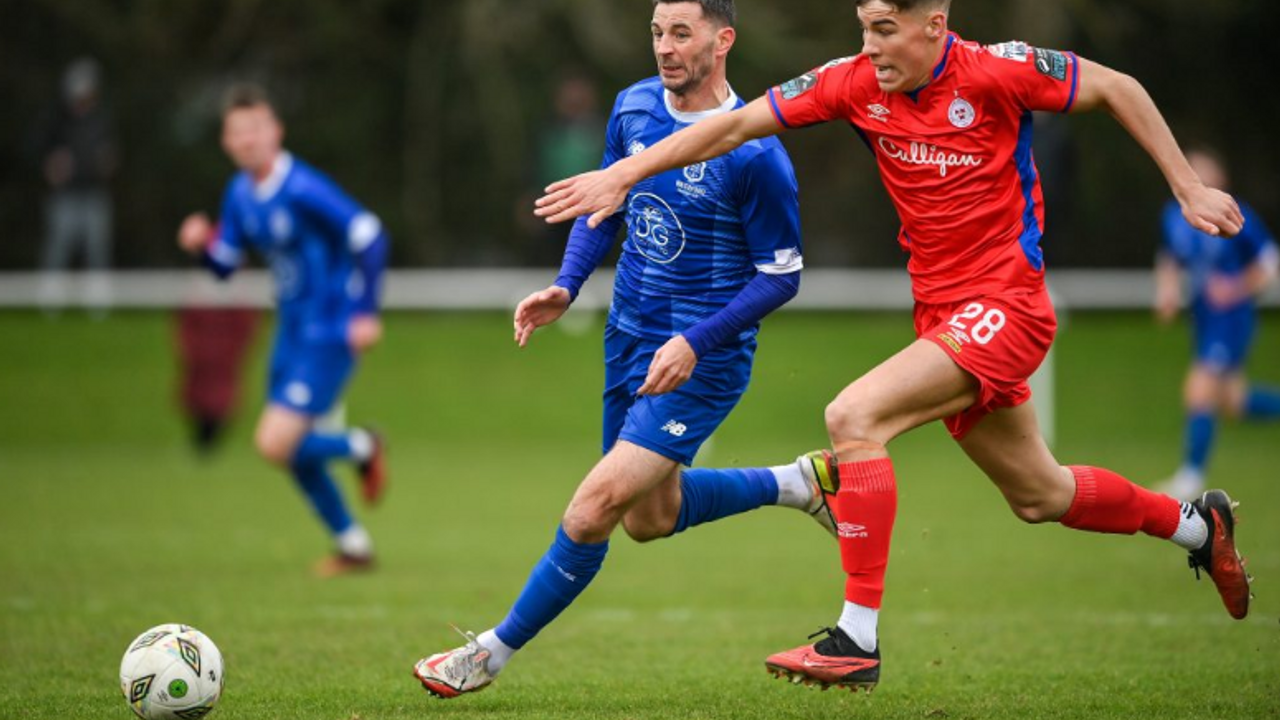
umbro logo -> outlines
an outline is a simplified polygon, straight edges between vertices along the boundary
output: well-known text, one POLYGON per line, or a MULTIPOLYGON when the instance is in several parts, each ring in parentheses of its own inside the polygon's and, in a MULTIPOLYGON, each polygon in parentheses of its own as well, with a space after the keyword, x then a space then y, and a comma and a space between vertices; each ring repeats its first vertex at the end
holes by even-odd
POLYGON ((866 538, 870 536, 865 526, 853 523, 841 522, 837 524, 837 533, 839 537, 846 538, 866 538))
POLYGON ((875 103, 867 106, 868 113, 868 117, 875 120, 886 123, 889 121, 887 117, 890 113, 890 110, 881 104, 875 103))

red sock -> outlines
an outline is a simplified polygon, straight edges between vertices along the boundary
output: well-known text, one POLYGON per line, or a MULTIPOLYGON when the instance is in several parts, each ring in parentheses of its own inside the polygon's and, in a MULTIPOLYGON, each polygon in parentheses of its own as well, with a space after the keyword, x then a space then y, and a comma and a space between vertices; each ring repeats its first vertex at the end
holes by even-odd
POLYGON ((1180 516, 1180 503, 1171 497, 1147 490, 1106 469, 1084 466, 1068 466, 1076 479, 1076 491, 1071 507, 1059 520, 1061 524, 1076 529, 1105 533, 1132 534, 1141 531, 1149 535, 1166 539, 1172 536, 1177 529, 1180 516))
POLYGON ((881 606, 891 535, 896 514, 897 494, 895 478, 891 460, 885 458, 867 461, 840 463, 838 467, 840 484, 834 505, 843 568, 847 574, 845 598, 850 602, 877 609, 881 606))

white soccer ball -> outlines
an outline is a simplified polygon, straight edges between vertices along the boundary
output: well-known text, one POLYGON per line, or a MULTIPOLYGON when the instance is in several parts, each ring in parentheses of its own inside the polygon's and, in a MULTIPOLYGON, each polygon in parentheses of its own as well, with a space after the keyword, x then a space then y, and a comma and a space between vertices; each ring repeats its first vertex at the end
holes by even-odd
POLYGON ((181 624, 165 624, 151 628, 133 640, 124 654, 120 669, 121 689, 127 702, 137 715, 145 720, 191 720, 203 717, 211 711, 219 699, 224 683, 223 661, 219 649, 207 636, 194 628, 181 624))

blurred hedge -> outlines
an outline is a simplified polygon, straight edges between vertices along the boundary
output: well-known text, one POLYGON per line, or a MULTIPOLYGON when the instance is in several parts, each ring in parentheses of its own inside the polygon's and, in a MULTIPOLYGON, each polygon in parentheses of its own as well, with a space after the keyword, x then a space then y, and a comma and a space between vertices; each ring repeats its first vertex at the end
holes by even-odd
MULTIPOLYGON (((118 263, 127 267, 184 263, 171 241, 177 222, 190 209, 213 209, 230 167, 218 149, 216 106, 220 89, 231 79, 252 78, 267 82, 281 104, 291 149, 325 169, 382 217, 395 235, 394 261, 400 265, 541 264, 556 262, 564 233, 542 231, 525 216, 530 191, 541 181, 533 167, 538 140, 551 115, 553 88, 565 74, 581 73, 597 84, 602 115, 619 89, 654 72, 648 36, 649 3, 641 0, 182 0, 0 0, 0 83, 5 109, 0 116, 0 218, 7 236, 0 246, 0 268, 32 267, 42 232, 40 202, 44 191, 31 139, 69 60, 87 54, 101 59, 124 160, 115 185, 118 263)), ((1137 0, 1110 3, 1099 0, 953 0, 951 26, 967 38, 989 43, 1012 39, 1069 49, 1133 75, 1146 84, 1181 139, 1219 145, 1235 168, 1236 190, 1280 227, 1280 200, 1273 180, 1280 156, 1272 131, 1278 102, 1266 82, 1280 58, 1271 29, 1280 13, 1269 1, 1137 0)), ((1074 116, 1041 127, 1036 150, 1048 187, 1048 259, 1059 265, 1135 265, 1148 263, 1156 237, 1156 213, 1167 192, 1155 167, 1116 124, 1104 116, 1074 116)), ((846 127, 834 125, 785 135, 799 171, 809 263, 897 266, 896 221, 865 148, 846 127)), ((858 52, 859 38, 853 2, 739 0, 739 41, 730 59, 730 78, 739 94, 749 98, 828 59, 858 52)))

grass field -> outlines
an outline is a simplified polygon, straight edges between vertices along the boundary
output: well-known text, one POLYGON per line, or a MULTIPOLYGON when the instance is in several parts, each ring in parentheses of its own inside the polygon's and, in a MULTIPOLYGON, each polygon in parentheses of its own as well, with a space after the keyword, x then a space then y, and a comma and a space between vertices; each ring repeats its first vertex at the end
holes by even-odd
MULTIPOLYGON (((319 582, 307 573, 328 543, 289 482, 253 456, 248 435, 260 398, 262 347, 250 369, 238 424, 222 453, 202 463, 189 450, 177 408, 171 319, 164 314, 118 313, 103 321, 0 312, 0 718, 129 718, 116 684, 119 658, 129 640, 148 626, 176 620, 200 627, 219 644, 227 660, 227 690, 213 718, 368 720, 388 718, 1278 718, 1280 702, 1280 425, 1224 427, 1212 476, 1243 502, 1241 543, 1259 580, 1251 618, 1233 623, 1207 580, 1196 584, 1181 552, 1165 542, 1021 525, 937 425, 919 429, 894 444, 901 499, 880 633, 886 657, 882 683, 872 696, 805 690, 768 678, 761 660, 837 619, 843 582, 834 543, 801 514, 772 507, 642 548, 618 534, 602 573, 575 606, 516 658, 491 691, 445 703, 428 698, 409 673, 416 658, 459 643, 449 624, 479 631, 499 621, 548 544, 570 492, 598 455, 599 326, 542 332, 525 351, 513 347, 506 314, 396 314, 389 317, 386 343, 369 357, 349 394, 349 419, 375 422, 390 438, 393 485, 385 507, 360 513, 378 543, 382 567, 372 575, 319 582)), ((1149 483, 1174 470, 1180 446, 1179 384, 1186 354, 1183 330, 1158 330, 1144 314, 1075 315, 1057 343, 1058 455, 1064 461, 1104 465, 1149 483)), ((768 321, 752 390, 698 461, 703 465, 776 464, 825 442, 821 409, 841 386, 910 339, 905 315, 791 313, 768 321)), ((1256 375, 1280 383, 1280 315, 1267 316, 1252 367, 1256 375)))

